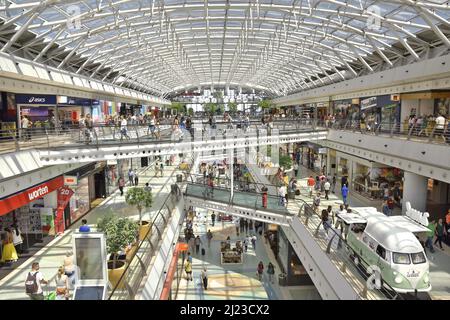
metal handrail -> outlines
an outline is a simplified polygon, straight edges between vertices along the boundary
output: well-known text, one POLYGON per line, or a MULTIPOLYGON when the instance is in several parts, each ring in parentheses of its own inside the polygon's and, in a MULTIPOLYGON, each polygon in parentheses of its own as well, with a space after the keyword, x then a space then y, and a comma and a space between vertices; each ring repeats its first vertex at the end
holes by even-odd
MULTIPOLYGON (((111 291, 107 300, 111 300, 117 293, 119 289, 126 288, 129 297, 134 298, 135 293, 132 287, 126 278, 133 270, 130 268, 139 266, 139 275, 135 278, 134 285, 139 285, 146 274, 149 263, 156 249, 157 243, 161 240, 163 231, 159 229, 167 224, 168 218, 171 214, 172 210, 177 204, 178 200, 174 194, 169 193, 158 211, 150 223, 149 229, 142 240, 137 247, 127 263, 124 271, 117 284, 111 291), (155 242, 151 237, 154 233, 152 228, 155 228, 158 235, 155 242), (151 250, 145 250, 144 245, 149 245, 151 250), (140 251, 145 251, 142 255, 138 255, 140 251), (161 218, 164 223, 160 226, 161 218)), ((133 273, 131 277, 136 276, 133 273)), ((192 158, 190 162, 194 162, 192 158)), ((124 293, 119 292, 119 295, 124 293)), ((172 175, 176 172, 174 171, 172 175)))

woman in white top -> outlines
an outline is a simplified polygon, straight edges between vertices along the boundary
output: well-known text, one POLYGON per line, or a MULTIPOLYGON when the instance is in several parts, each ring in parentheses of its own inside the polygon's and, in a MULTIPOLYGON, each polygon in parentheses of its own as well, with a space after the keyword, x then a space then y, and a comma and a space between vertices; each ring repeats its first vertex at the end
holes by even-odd
POLYGON ((69 297, 69 283, 68 278, 65 274, 64 266, 60 266, 62 267, 59 267, 57 275, 55 280, 56 286, 56 300, 67 300, 69 297))
POLYGON ((17 225, 16 226, 15 224, 11 226, 12 234, 12 238, 13 244, 16 249, 16 252, 20 254, 21 253, 23 252, 22 246, 23 242, 22 236, 20 230, 17 225))

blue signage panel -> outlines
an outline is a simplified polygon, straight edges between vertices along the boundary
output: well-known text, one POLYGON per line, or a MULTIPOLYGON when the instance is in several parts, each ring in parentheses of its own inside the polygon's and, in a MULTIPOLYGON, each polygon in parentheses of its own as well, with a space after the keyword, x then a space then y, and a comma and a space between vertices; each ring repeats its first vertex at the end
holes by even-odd
POLYGON ((56 103, 56 96, 52 95, 30 95, 16 94, 16 103, 19 104, 25 104, 40 105, 44 104, 49 105, 55 105, 56 103))
POLYGON ((91 106, 92 100, 90 99, 74 97, 60 96, 58 96, 58 105, 68 105, 87 106, 91 106))

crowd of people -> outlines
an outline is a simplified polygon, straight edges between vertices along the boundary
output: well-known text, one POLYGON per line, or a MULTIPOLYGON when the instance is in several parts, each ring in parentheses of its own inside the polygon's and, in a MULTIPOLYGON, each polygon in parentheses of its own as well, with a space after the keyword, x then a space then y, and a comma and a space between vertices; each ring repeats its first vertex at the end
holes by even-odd
MULTIPOLYGON (((206 253, 205 246, 211 249, 211 242, 214 236, 210 228, 207 227, 207 231, 205 236, 207 243, 206 245, 200 236, 194 234, 194 224, 204 223, 208 226, 208 216, 204 216, 205 221, 202 221, 202 215, 194 210, 192 206, 185 210, 186 224, 184 231, 184 240, 188 247, 187 257, 184 265, 184 269, 187 281, 193 281, 193 276, 192 253, 199 257, 200 253, 203 257, 206 253)), ((244 218, 235 217, 232 221, 236 229, 236 237, 241 240, 236 242, 236 250, 242 253, 246 253, 251 245, 254 251, 256 251, 258 236, 263 236, 264 223, 244 218)), ((269 261, 266 270, 269 282, 274 283, 275 266, 269 261)), ((208 285, 208 276, 207 269, 205 266, 200 273, 200 279, 202 280, 203 288, 207 291, 208 285)), ((264 265, 262 261, 257 264, 256 273, 257 277, 261 282, 264 270, 264 265)), ((213 211, 210 216, 210 225, 214 227, 216 220, 216 215, 213 211)), ((231 238, 229 235, 225 241, 230 245, 231 243, 231 238)), ((266 233, 264 236, 269 237, 266 233)))

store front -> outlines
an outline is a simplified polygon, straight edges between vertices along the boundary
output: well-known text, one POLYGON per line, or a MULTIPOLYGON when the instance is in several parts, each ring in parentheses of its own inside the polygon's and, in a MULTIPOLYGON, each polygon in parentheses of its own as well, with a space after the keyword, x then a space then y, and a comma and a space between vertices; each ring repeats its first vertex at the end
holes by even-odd
POLYGON ((381 125, 381 130, 389 131, 400 123, 400 103, 398 95, 384 95, 380 96, 361 98, 360 103, 360 117, 363 129, 370 131, 373 131, 381 125))
POLYGON ((20 126, 22 116, 27 116, 32 123, 33 133, 39 133, 41 128, 43 133, 45 128, 50 128, 55 127, 56 123, 57 106, 57 98, 53 95, 32 95, 16 94, 15 96, 17 108, 17 122, 20 126))
POLYGON ((299 149, 302 155, 301 158, 301 163, 308 168, 318 173, 323 173, 321 172, 327 173, 327 149, 320 145, 313 143, 309 142, 307 143, 302 143, 299 145, 299 149))
POLYGON ((26 249, 38 242, 42 242, 45 237, 56 234, 55 229, 55 216, 58 196, 57 195, 59 189, 64 186, 64 180, 62 176, 52 179, 30 188, 0 200, 0 232, 4 237, 4 230, 16 223, 24 237, 24 243, 26 249))
POLYGON ((344 100, 336 100, 331 103, 331 109, 332 113, 335 117, 335 120, 338 126, 342 127, 346 125, 350 127, 350 126, 355 124, 355 122, 359 119, 360 99, 346 99, 344 100))
POLYGON ((399 207, 400 206, 403 192, 403 170, 367 160, 343 153, 339 152, 336 152, 337 167, 338 177, 346 177, 351 189, 361 195, 371 200, 379 199, 380 200, 387 196, 392 197, 399 207))
POLYGON ((70 199, 69 205, 65 209, 64 214, 65 228, 67 228, 79 220, 90 211, 90 209, 97 203, 94 201, 106 198, 107 192, 106 188, 107 184, 107 180, 104 175, 106 163, 104 162, 94 164, 90 164, 76 170, 66 173, 66 176, 74 177, 76 181, 73 185, 69 186, 74 193, 70 199))
POLYGON ((278 244, 278 253, 277 260, 280 266, 284 270, 281 270, 286 276, 284 285, 290 286, 307 285, 314 285, 306 270, 286 236, 281 227, 278 233, 279 237, 278 244))
MULTIPOLYGON (((427 198, 426 209, 430 215, 429 220, 434 219, 437 221, 440 218, 444 218, 444 217, 450 208, 450 184, 440 181, 432 179, 428 179, 428 184, 427 191, 428 189, 427 198)), ((448 244, 450 245, 450 241, 448 244)))
POLYGON ((62 96, 57 96, 58 121, 62 128, 69 128, 74 126, 78 126, 80 119, 88 114, 92 114, 91 106, 92 100, 90 99, 62 96))
POLYGON ((125 103, 119 103, 120 107, 120 115, 127 116, 125 117, 132 116, 138 116, 140 113, 141 115, 141 107, 142 106, 133 104, 125 103))
MULTIPOLYGON (((435 115, 440 114, 448 119, 450 116, 450 92, 446 91, 427 91, 423 92, 401 94, 401 130, 404 132, 408 132, 409 128, 409 120, 412 118, 422 118, 423 127, 422 135, 430 135, 435 124, 435 115)), ((418 129, 416 133, 421 132, 418 129)))
POLYGON ((13 93, 1 92, 0 97, 0 129, 1 133, 0 135, 0 139, 6 138, 10 139, 11 135, 7 131, 14 131, 21 126, 17 124, 18 117, 17 116, 17 112, 15 96, 13 93))

